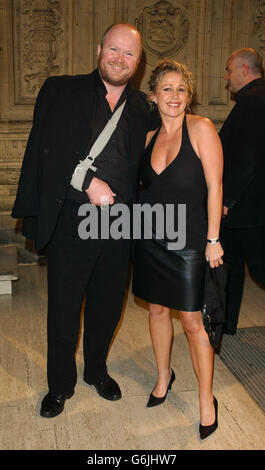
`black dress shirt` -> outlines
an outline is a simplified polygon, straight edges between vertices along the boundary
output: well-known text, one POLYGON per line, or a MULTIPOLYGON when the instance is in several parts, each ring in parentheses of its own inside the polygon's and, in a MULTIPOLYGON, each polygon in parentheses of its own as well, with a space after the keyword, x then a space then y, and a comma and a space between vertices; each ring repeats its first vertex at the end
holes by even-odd
MULTIPOLYGON (((70 186, 68 194, 68 198, 80 203, 88 202, 88 197, 85 191, 89 186, 94 176, 106 182, 114 193, 116 193, 115 202, 125 202, 132 199, 132 185, 130 179, 129 140, 129 128, 130 106, 127 99, 127 101, 117 126, 110 139, 102 152, 98 155, 93 164, 97 169, 96 173, 90 169, 87 173, 83 185, 83 193, 70 186)), ((106 98, 107 90, 97 70, 96 81, 96 95, 95 104, 93 112, 93 124, 92 135, 87 137, 89 141, 84 155, 79 159, 83 159, 87 156, 95 141, 106 125, 108 121, 119 106, 134 92, 130 81, 126 86, 113 111, 112 111, 106 98)))

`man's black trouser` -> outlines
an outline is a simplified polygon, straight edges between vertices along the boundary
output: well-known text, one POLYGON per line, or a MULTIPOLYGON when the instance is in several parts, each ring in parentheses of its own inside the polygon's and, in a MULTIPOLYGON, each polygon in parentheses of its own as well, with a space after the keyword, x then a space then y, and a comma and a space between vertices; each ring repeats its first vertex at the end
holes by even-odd
POLYGON ((228 263, 230 267, 230 271, 227 296, 227 315, 226 326, 229 330, 237 327, 240 308, 242 298, 246 264, 252 277, 265 287, 265 227, 254 228, 223 228, 221 232, 221 243, 224 250, 224 261, 228 263))
MULTIPOLYGON (((109 345, 121 314, 127 277, 131 243, 129 239, 92 239, 82 240, 78 234, 78 226, 83 217, 78 216, 79 205, 73 201, 66 199, 53 237, 47 248, 48 286, 48 360, 47 369, 49 390, 54 393, 70 394, 74 389, 77 378, 77 374, 75 356, 80 327, 80 317, 83 300, 85 296, 83 345, 84 359, 84 379, 89 383, 96 383, 102 380, 107 374, 106 361, 109 345)), ((102 210, 98 208, 98 215, 102 210)))

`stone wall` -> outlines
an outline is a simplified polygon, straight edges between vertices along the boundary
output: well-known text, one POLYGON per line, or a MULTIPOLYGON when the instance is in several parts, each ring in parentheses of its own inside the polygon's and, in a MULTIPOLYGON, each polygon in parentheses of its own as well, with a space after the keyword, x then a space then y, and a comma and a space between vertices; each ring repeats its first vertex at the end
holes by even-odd
POLYGON ((211 117, 218 130, 233 105, 223 79, 226 61, 232 50, 243 47, 254 47, 265 57, 265 0, 173 0, 169 1, 139 0, 0 0, 0 228, 13 230, 17 222, 11 219, 10 214, 14 201, 24 150, 32 122, 33 107, 37 93, 44 80, 51 75, 89 73, 96 65, 96 50, 102 34, 107 26, 115 22, 129 22, 136 25, 143 35, 144 54, 135 81, 142 91, 147 91, 147 83, 150 72, 160 58, 170 57, 187 64, 195 76, 196 94, 193 111, 201 115, 211 117))

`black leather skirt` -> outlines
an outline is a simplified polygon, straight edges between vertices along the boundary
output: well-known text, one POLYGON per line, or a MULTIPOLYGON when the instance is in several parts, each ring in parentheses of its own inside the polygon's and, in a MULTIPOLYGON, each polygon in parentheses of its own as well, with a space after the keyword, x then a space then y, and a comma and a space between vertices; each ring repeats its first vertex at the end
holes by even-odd
POLYGON ((200 251, 191 249, 175 250, 168 250, 165 240, 151 239, 149 240, 140 240, 136 242, 134 250, 134 263, 132 289, 134 295, 150 303, 154 303, 178 310, 191 312, 201 310, 203 304, 204 284, 206 261, 204 251, 200 251))

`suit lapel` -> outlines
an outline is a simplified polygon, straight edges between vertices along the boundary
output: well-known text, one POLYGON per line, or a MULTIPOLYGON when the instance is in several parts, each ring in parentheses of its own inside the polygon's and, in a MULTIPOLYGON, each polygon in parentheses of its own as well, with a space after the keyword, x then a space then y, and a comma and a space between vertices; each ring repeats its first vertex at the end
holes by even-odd
POLYGON ((85 81, 79 89, 75 91, 74 95, 75 105, 76 112, 79 113, 81 120, 84 119, 89 126, 93 121, 93 113, 95 101, 95 89, 91 87, 91 81, 88 80, 87 82, 85 81))
POLYGON ((95 89, 93 85, 95 81, 91 80, 91 75, 87 75, 89 76, 84 76, 84 80, 80 83, 79 82, 78 88, 74 89, 72 95, 71 99, 72 103, 71 110, 71 125, 74 143, 75 151, 80 153, 84 152, 88 144, 92 134, 93 114, 95 107, 95 89))

